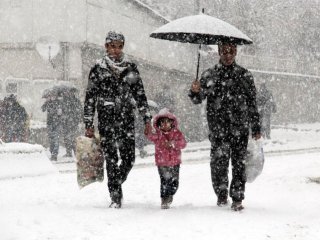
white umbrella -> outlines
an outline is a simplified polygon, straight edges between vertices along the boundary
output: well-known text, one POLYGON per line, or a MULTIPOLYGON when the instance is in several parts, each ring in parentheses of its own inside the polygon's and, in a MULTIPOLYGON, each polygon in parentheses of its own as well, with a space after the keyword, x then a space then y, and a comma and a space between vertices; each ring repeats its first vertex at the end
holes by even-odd
POLYGON ((200 44, 212 45, 217 44, 224 41, 231 42, 237 44, 251 44, 252 40, 246 35, 238 29, 230 24, 217 18, 203 14, 180 18, 166 24, 151 33, 150 37, 174 41, 193 43, 200 44))
MULTIPOLYGON (((203 14, 199 14, 201 15, 196 15, 180 18, 170 22, 162 26, 150 34, 150 37, 155 38, 166 40, 188 43, 200 44, 199 48, 201 49, 201 44, 212 45, 218 44, 223 42, 227 42, 232 43, 239 45, 246 44, 253 44, 252 40, 246 35, 238 29, 230 24, 217 18, 203 14)), ((198 75, 200 54, 198 54, 197 79, 198 75)))

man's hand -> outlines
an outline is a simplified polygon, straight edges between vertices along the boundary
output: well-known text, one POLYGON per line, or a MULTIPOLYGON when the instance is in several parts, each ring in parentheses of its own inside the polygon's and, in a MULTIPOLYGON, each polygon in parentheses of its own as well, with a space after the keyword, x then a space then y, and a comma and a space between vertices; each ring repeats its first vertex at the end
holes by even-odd
POLYGON ((145 125, 144 134, 147 135, 151 134, 152 130, 152 127, 150 122, 147 122, 145 125))
POLYGON ((262 133, 258 133, 253 135, 252 134, 252 138, 255 140, 256 140, 260 139, 262 135, 260 134, 262 133))
POLYGON ((89 138, 93 138, 94 136, 94 128, 87 128, 85 131, 85 136, 89 138))
POLYGON ((191 86, 191 91, 195 93, 199 93, 201 89, 200 81, 197 80, 193 81, 193 82, 191 86))

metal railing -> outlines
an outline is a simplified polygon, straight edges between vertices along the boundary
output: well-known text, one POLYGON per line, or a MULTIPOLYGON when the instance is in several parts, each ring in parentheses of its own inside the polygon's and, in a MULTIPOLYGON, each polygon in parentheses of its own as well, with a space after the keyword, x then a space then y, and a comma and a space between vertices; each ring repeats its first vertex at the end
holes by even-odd
POLYGON ((241 64, 250 69, 257 69, 267 71, 282 72, 289 73, 302 74, 309 75, 320 76, 320 63, 314 63, 302 61, 296 61, 289 59, 284 59, 272 57, 256 56, 239 54, 237 57, 237 61, 241 64))

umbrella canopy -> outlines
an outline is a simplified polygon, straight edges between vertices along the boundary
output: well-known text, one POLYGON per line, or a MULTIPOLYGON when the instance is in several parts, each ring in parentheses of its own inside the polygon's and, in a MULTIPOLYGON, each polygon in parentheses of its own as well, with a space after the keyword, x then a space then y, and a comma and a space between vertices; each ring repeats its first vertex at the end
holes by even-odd
POLYGON ((53 96, 57 96, 58 94, 58 93, 57 89, 53 88, 48 88, 50 89, 45 89, 42 93, 42 98, 48 98, 53 96))
POLYGON ((155 38, 179 42, 200 44, 213 45, 217 44, 221 42, 228 42, 240 45, 245 44, 251 44, 253 43, 251 39, 237 28, 226 22, 211 16, 204 14, 200 14, 181 18, 177 19, 166 24, 151 33, 150 37, 155 38))
MULTIPOLYGON (((177 19, 166 24, 156 30, 150 34, 150 37, 155 38, 166 40, 175 41, 186 43, 190 43, 199 44, 199 51, 201 48, 201 44, 210 45, 215 45, 221 43, 231 43, 239 45, 248 44, 253 44, 252 40, 238 29, 230 24, 214 17, 209 16, 205 14, 200 14, 181 18, 177 19)), ((200 58, 200 50, 198 53, 198 57, 196 75, 196 79, 198 79, 200 58)))
POLYGON ((57 85, 50 88, 44 90, 42 96, 42 98, 46 98, 54 96, 60 96, 64 93, 77 93, 79 91, 76 87, 67 85, 57 85))

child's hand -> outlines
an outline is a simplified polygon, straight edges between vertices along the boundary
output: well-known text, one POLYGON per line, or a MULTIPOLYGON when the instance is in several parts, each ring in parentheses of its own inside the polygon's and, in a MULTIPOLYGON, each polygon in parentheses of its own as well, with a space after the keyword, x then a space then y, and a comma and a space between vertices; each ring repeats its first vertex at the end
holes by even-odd
POLYGON ((172 149, 174 146, 173 141, 166 141, 165 144, 165 148, 168 149, 172 149))
POLYGON ((163 141, 159 143, 159 147, 162 149, 170 149, 170 143, 167 141, 163 141))
POLYGON ((85 132, 85 136, 89 138, 93 138, 94 136, 94 128, 87 128, 85 132))
POLYGON ((152 127, 150 122, 147 122, 145 126, 144 133, 146 135, 147 135, 151 134, 152 130, 152 127))

